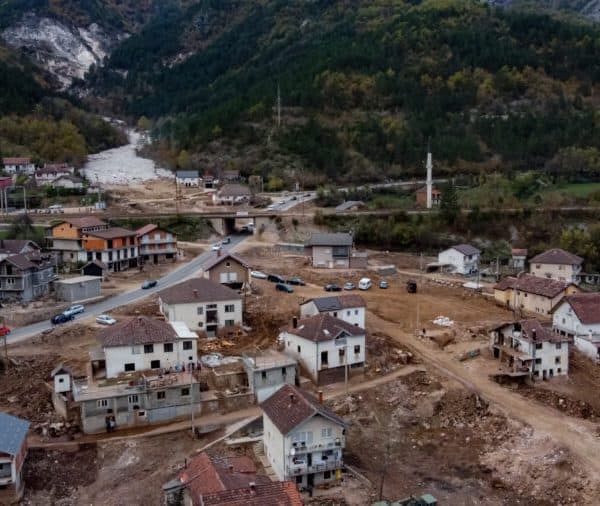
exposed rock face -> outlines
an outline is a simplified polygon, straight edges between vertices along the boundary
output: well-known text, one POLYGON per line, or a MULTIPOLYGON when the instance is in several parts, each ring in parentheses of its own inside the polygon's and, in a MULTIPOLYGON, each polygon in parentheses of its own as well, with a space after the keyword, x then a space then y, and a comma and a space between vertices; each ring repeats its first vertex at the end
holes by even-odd
POLYGON ((124 34, 110 35, 95 23, 85 27, 70 26, 58 20, 29 13, 24 16, 21 21, 5 29, 1 35, 5 42, 9 45, 23 50, 58 79, 62 88, 66 90, 70 86, 74 78, 82 78, 92 64, 100 64, 109 51, 120 41, 124 38, 124 34))

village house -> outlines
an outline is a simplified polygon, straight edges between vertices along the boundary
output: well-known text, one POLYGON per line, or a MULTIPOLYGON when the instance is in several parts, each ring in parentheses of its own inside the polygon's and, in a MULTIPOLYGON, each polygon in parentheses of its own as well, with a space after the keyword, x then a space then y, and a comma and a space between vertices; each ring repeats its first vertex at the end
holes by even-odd
POLYGON ((511 248, 511 254, 510 267, 517 271, 524 271, 525 267, 528 251, 527 249, 511 248))
POLYGON ((345 377, 357 372, 362 372, 365 364, 365 330, 361 328, 326 313, 316 315, 298 320, 294 318, 291 326, 281 329, 278 340, 282 343, 285 353, 298 361, 312 380, 319 385, 343 381, 345 377))
POLYGON ((186 187, 199 187, 201 179, 199 175, 199 171, 195 170, 180 170, 176 172, 176 184, 186 187))
POLYGON ((82 178, 74 175, 63 175, 58 177, 52 182, 52 186, 56 188, 72 189, 76 189, 81 190, 84 188, 84 182, 82 178))
POLYGON ((218 183, 218 179, 215 178, 214 175, 209 172, 205 172, 202 177, 202 184, 203 182, 204 189, 214 189, 215 187, 218 183))
POLYGON ((185 369, 188 364, 196 364, 198 359, 197 352, 197 344, 198 336, 187 327, 184 322, 176 321, 169 323, 142 316, 138 316, 103 329, 99 336, 102 343, 106 367, 106 378, 113 378, 123 374, 139 371, 169 369, 185 369))
POLYGON ((569 338, 553 332, 548 328, 543 327, 538 320, 529 319, 511 323, 503 324, 493 329, 490 335, 490 345, 494 358, 499 358, 501 362, 505 362, 513 375, 524 374, 537 378, 547 379, 557 375, 567 375, 569 368, 569 338))
POLYGON ((57 300, 61 300, 73 303, 79 301, 83 301, 100 297, 102 280, 102 276, 87 276, 78 276, 57 280, 55 283, 55 295, 57 300))
POLYGON ((600 360, 600 293, 578 293, 564 297, 552 311, 554 331, 563 336, 573 339, 574 346, 587 356, 596 361, 600 360))
POLYGON ((54 263, 50 255, 42 254, 37 251, 8 255, 0 260, 0 300, 17 301, 23 303, 28 303, 50 293, 52 284, 56 279, 54 263))
POLYGON ((155 264, 171 260, 175 261, 177 258, 177 236, 170 232, 161 228, 154 224, 147 224, 136 231, 138 243, 140 260, 145 263, 147 262, 155 264))
POLYGON ((4 170, 7 174, 16 174, 33 175, 35 171, 35 165, 32 163, 30 158, 24 157, 10 157, 6 158, 3 158, 3 162, 4 170))
POLYGON ((226 285, 233 289, 239 290, 250 281, 250 277, 249 273, 250 267, 242 258, 230 252, 223 255, 219 249, 202 267, 202 276, 210 281, 226 285))
POLYGON ((93 260, 87 263, 82 267, 81 272, 82 276, 93 276, 102 278, 104 280, 108 273, 108 266, 99 260, 93 260))
POLYGON ((45 164, 44 167, 35 170, 34 176, 36 183, 40 186, 50 184, 58 178, 64 176, 70 176, 75 174, 75 170, 74 167, 67 164, 45 164))
POLYGON ((186 460, 186 466, 178 474, 177 478, 163 485, 165 496, 166 504, 184 504, 194 506, 302 506, 303 502, 302 497, 293 482, 273 482, 265 475, 258 474, 256 466, 251 458, 247 456, 225 457, 227 456, 214 457, 204 452, 199 452, 186 460))
POLYGON ((216 337, 218 329, 242 325, 243 306, 242 295, 223 285, 204 278, 193 278, 159 292, 159 309, 168 321, 183 321, 190 329, 204 331, 208 337, 216 337))
POLYGON ((291 385, 285 385, 260 405, 263 411, 263 442, 266 457, 279 480, 292 480, 300 487, 310 490, 317 486, 334 482, 340 479, 343 465, 343 451, 345 447, 345 422, 313 396, 291 385))
POLYGON ((361 328, 366 328, 365 320, 366 304, 364 300, 360 295, 350 294, 346 295, 320 297, 308 300, 300 304, 300 313, 301 319, 319 314, 328 314, 334 317, 361 328))
POLYGON ((228 183, 238 182, 242 179, 241 178, 239 170, 229 169, 231 170, 223 170, 221 174, 221 178, 220 178, 223 182, 228 183))
POLYGON ((258 352, 252 356, 248 355, 244 356, 243 360, 248 379, 250 391, 255 394, 257 402, 261 402, 265 400, 278 390, 285 384, 295 385, 297 377, 296 370, 297 362, 285 354, 274 350, 265 350, 258 352))
POLYGON ((112 227, 96 217, 85 217, 65 220, 53 226, 50 238, 52 242, 52 249, 60 253, 61 260, 66 263, 90 262, 97 259, 107 265, 109 270, 116 272, 138 266, 138 253, 137 233, 120 227, 112 227))
POLYGON ((0 239, 0 259, 3 259, 9 256, 21 254, 30 254, 41 255, 41 249, 38 244, 33 241, 24 239, 25 240, 15 239, 0 239))
POLYGON ((0 412, 0 504, 11 504, 20 502, 24 491, 24 482, 22 474, 23 468, 27 455, 27 435, 30 424, 28 421, 0 412))
POLYGON ((578 284, 578 276, 582 270, 583 258, 558 248, 554 248, 549 250, 534 257, 530 261, 530 274, 538 277, 542 277, 570 283, 578 284))
POLYGON ((548 316, 557 303, 566 295, 571 295, 580 291, 574 284, 547 278, 542 278, 527 274, 523 274, 518 277, 506 277, 494 286, 494 298, 500 304, 511 309, 548 316))
POLYGON ((224 184, 217 192, 213 194, 213 202, 217 205, 235 205, 247 202, 251 199, 252 195, 250 188, 242 184, 232 183, 224 184))
MULTIPOLYGON (((420 207, 426 207, 427 203, 427 187, 423 186, 415 192, 416 204, 420 207)), ((437 187, 433 186, 432 189, 432 203, 433 207, 437 207, 440 205, 442 197, 442 192, 437 187)))
POLYGON ((305 244, 305 255, 312 257, 312 267, 339 268, 351 268, 351 262, 353 242, 353 238, 351 234, 347 233, 313 233, 310 238, 305 244))
POLYGON ((452 272, 463 275, 469 275, 476 274, 479 270, 480 250, 468 244, 459 244, 443 251, 438 254, 438 263, 442 266, 451 266, 452 272))

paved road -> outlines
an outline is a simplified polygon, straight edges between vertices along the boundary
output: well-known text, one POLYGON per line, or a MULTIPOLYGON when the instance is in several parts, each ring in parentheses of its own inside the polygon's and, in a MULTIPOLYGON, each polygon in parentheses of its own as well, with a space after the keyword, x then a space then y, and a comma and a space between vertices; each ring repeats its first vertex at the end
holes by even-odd
MULTIPOLYGON (((178 283, 194 275, 205 262, 216 253, 210 250, 202 254, 158 280, 157 286, 151 289, 143 290, 140 288, 117 295, 97 303, 86 306, 85 313, 78 315, 79 319, 93 317, 119 307, 130 304, 168 287, 178 283)), ((7 340, 9 344, 22 341, 45 330, 52 328, 54 326, 47 320, 13 330, 8 336, 7 340)), ((236 246, 249 236, 239 235, 241 236, 231 236, 231 243, 223 246, 223 251, 227 251, 236 246)))

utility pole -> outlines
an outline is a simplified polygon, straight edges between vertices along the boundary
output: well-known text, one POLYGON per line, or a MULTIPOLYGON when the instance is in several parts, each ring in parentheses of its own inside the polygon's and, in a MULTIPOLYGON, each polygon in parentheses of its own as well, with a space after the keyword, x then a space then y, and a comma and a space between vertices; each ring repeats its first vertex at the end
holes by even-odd
POLYGON ((277 125, 278 129, 280 128, 281 124, 281 95, 279 81, 277 83, 277 99, 276 103, 277 115, 277 125))
POLYGON ((344 367, 345 375, 345 392, 347 396, 348 394, 348 345, 346 342, 345 347, 345 357, 344 355, 345 361, 345 369, 344 367))
POLYGON ((191 423, 191 433, 193 439, 195 436, 194 413, 194 402, 193 381, 193 371, 191 370, 189 371, 190 377, 190 401, 191 423))

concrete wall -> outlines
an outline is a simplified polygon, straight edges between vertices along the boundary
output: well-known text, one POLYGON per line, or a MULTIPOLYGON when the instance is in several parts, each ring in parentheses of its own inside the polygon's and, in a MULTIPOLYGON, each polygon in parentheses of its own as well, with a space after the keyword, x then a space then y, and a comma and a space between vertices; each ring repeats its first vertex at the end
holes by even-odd
POLYGON ((79 283, 64 283, 60 281, 56 282, 55 285, 56 296, 59 300, 63 300, 68 302, 72 302, 84 300, 97 297, 101 295, 101 286, 102 278, 99 277, 94 280, 89 280, 79 283))
POLYGON ((279 481, 285 480, 285 460, 286 460, 284 443, 285 439, 278 429, 267 415, 263 414, 263 441, 265 454, 279 481))

